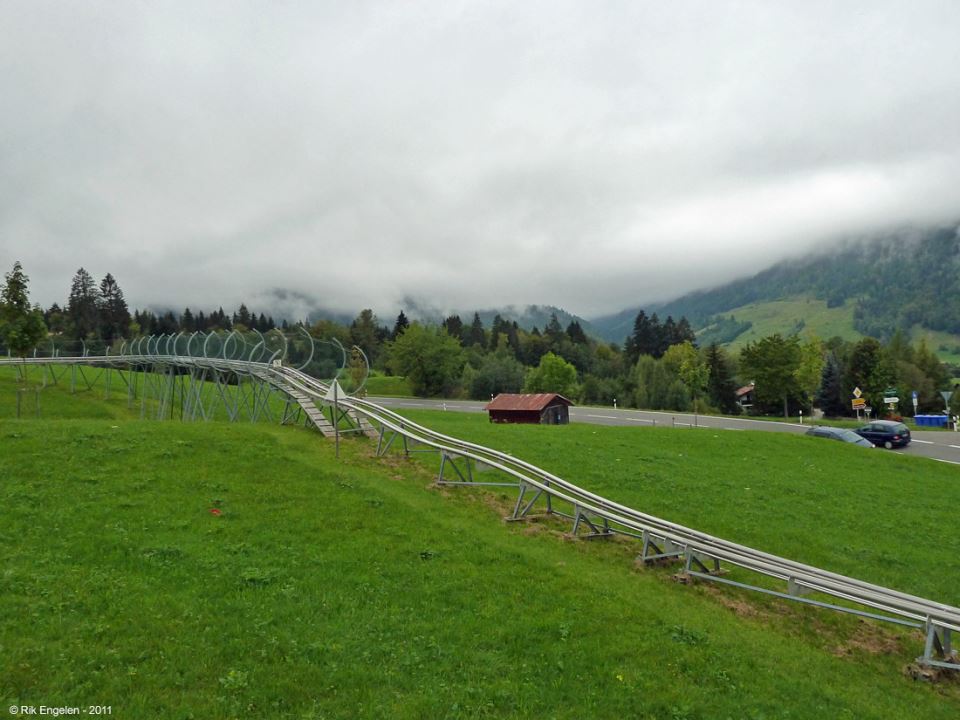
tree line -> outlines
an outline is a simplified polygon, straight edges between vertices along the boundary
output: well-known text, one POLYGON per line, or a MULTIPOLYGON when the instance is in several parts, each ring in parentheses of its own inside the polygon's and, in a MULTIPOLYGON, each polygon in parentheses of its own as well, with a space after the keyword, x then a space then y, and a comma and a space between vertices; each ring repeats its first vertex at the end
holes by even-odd
MULTIPOLYGON (((374 371, 406 377, 417 395, 485 399, 502 392, 558 392, 577 402, 661 410, 794 415, 818 407, 829 416, 852 415, 851 392, 859 387, 870 405, 880 411, 886 391, 895 390, 901 397, 899 412, 912 411, 908 393, 918 392, 920 412, 942 409, 938 392, 950 386, 950 370, 922 341, 914 347, 900 331, 885 343, 868 337, 853 342, 837 337, 824 341, 809 332, 769 335, 732 352, 716 342, 700 345, 687 319, 637 313, 631 334, 622 346, 588 336, 576 320, 563 327, 554 313, 543 328, 525 329, 498 314, 487 328, 477 312, 466 321, 455 313, 434 325, 410 321, 402 310, 391 325, 382 323, 371 309, 364 309, 348 324, 322 318, 307 328, 316 338, 336 337, 344 346, 360 346, 374 371), (753 401, 742 408, 744 396, 753 401)), ((66 306, 31 307, 27 298, 27 277, 17 262, 0 293, 0 341, 14 354, 24 354, 47 336, 108 343, 139 335, 234 329, 268 331, 277 327, 272 317, 250 311, 245 304, 229 315, 221 307, 211 312, 154 313, 138 310, 131 314, 116 279, 108 273, 98 285, 83 267, 73 277, 66 306)), ((291 327, 282 319, 281 329, 291 327)))

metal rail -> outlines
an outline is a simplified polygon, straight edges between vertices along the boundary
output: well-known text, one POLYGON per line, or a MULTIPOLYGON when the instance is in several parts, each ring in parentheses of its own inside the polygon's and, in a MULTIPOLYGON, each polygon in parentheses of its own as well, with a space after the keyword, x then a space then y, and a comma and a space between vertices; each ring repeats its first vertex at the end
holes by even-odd
POLYGON ((810 605, 924 630, 926 635, 924 654, 916 659, 919 664, 960 671, 952 643, 952 631, 960 632, 960 608, 879 586, 741 545, 641 512, 588 491, 556 475, 506 453, 439 433, 374 403, 347 395, 331 396, 331 385, 304 372, 308 362, 294 368, 281 364, 288 344, 270 354, 263 335, 251 349, 232 333, 220 343, 218 356, 208 356, 209 335, 201 344, 193 336, 139 339, 123 346, 119 355, 68 357, 62 356, 0 359, 0 365, 55 365, 60 364, 123 367, 163 365, 202 371, 239 374, 266 384, 285 396, 306 396, 360 430, 364 422, 376 431, 380 456, 399 438, 405 453, 427 451, 440 454, 439 484, 459 486, 505 485, 517 488, 518 497, 509 521, 528 518, 540 500, 543 513, 573 521, 572 533, 583 537, 630 536, 642 542, 641 561, 682 560, 686 576, 739 587, 810 605), (725 578, 722 563, 787 583, 784 591, 725 578), (478 480, 473 473, 486 467, 507 476, 508 482, 478 480), (203 346, 203 356, 191 355, 191 348, 203 346), (812 592, 828 597, 829 601, 808 597, 812 592))

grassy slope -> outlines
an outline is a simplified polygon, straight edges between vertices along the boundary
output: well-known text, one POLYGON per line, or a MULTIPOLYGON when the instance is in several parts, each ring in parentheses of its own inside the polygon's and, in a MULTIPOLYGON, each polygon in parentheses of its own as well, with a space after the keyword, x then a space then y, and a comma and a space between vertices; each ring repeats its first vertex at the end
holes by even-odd
POLYGON ((387 376, 375 374, 368 377, 365 387, 366 393, 371 396, 409 397, 413 397, 412 391, 406 378, 399 376, 387 376))
MULTIPOLYGON (((956 685, 920 686, 898 672, 920 641, 805 608, 745 607, 738 596, 669 582, 670 570, 630 571, 633 545, 568 543, 542 525, 505 527, 498 520, 507 497, 426 490, 430 479, 413 463, 371 460, 369 442, 349 441, 338 464, 329 444, 307 430, 263 426, 119 421, 99 399, 63 398, 109 420, 0 421, 0 502, 6 511, 0 534, 4 589, 0 597, 0 700, 5 703, 112 704, 118 717, 498 717, 823 718, 956 717, 960 704, 956 685)), ((544 437, 508 428, 527 458, 549 451, 544 437)), ((719 501, 702 487, 696 503, 713 508, 719 501)), ((587 439, 604 453, 606 429, 587 439)), ((479 423, 464 422, 465 434, 490 429, 479 423)), ((448 413, 447 420, 477 420, 448 413)))
POLYGON ((850 340, 856 340, 863 336, 853 328, 853 307, 850 303, 834 308, 827 308, 825 301, 811 298, 797 297, 786 300, 756 303, 739 307, 724 313, 725 316, 733 315, 740 321, 749 321, 753 323, 752 327, 729 344, 730 348, 736 351, 745 345, 775 333, 787 335, 794 331, 797 321, 804 320, 804 330, 809 330, 825 340, 837 335, 850 340))
MULTIPOLYGON (((826 341, 835 335, 854 342, 864 336, 853 326, 853 305, 849 302, 834 308, 828 308, 825 301, 809 297, 798 296, 784 300, 755 303, 735 308, 721 314, 725 316, 733 315, 740 321, 751 321, 753 326, 726 346, 736 352, 749 342, 753 342, 775 333, 786 335, 794 331, 798 320, 804 320, 804 330, 810 330, 826 341)), ((928 347, 947 363, 960 364, 960 354, 954 351, 960 344, 960 336, 928 329, 915 324, 910 333, 913 342, 918 343, 922 337, 926 338, 928 347)))
POLYGON ((960 346, 960 336, 949 333, 927 329, 915 324, 911 331, 911 340, 915 343, 919 343, 921 339, 925 339, 929 349, 938 355, 941 360, 956 365, 960 365, 960 352, 957 351, 960 346))
POLYGON ((510 452, 593 491, 643 511, 767 551, 908 592, 960 606, 960 591, 954 573, 942 571, 960 558, 960 536, 944 529, 956 527, 960 516, 960 469, 946 464, 802 436, 775 433, 604 427, 575 424, 563 427, 493 425, 481 415, 406 410, 406 415, 450 434, 510 452))

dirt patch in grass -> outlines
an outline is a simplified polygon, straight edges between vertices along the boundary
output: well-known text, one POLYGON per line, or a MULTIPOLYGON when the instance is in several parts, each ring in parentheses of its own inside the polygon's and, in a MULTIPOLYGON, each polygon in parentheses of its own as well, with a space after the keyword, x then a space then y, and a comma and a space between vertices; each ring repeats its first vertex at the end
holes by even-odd
MULTIPOLYGON (((863 620, 859 620, 853 633, 840 644, 834 648, 833 654, 839 656, 845 656, 857 653, 863 653, 874 655, 902 654, 905 650, 901 637, 873 623, 869 623, 863 620)), ((923 637, 917 634, 918 643, 922 643, 923 637)))

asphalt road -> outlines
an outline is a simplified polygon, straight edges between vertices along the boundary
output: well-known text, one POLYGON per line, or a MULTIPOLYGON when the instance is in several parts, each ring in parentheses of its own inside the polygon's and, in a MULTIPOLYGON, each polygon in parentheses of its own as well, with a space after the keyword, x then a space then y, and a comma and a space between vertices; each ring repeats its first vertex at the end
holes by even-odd
MULTIPOLYGON (((695 415, 682 413, 596 407, 572 407, 570 411, 571 422, 616 426, 642 426, 673 427, 684 430, 711 429, 730 431, 759 431, 805 433, 812 423, 807 422, 803 424, 752 419, 695 415)), ((892 451, 906 455, 925 457, 960 466, 960 433, 940 431, 912 431, 912 442, 908 447, 892 451)), ((393 409, 413 408, 465 412, 483 412, 484 403, 479 401, 439 400, 404 398, 369 397, 371 401, 393 409)))

